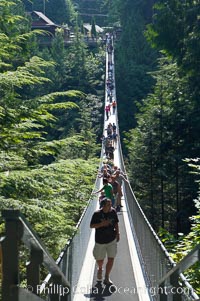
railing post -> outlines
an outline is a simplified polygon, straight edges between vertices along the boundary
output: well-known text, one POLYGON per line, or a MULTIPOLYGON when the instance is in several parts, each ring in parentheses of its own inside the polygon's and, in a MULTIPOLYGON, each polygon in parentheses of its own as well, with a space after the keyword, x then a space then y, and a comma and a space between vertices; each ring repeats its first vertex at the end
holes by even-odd
POLYGON ((23 233, 23 229, 20 221, 17 220, 19 212, 18 211, 12 212, 14 211, 6 211, 3 216, 6 220, 5 225, 5 236, 2 242, 3 267, 2 292, 2 301, 18 301, 18 295, 16 295, 12 289, 15 286, 19 286, 19 241, 21 238, 23 233))
POLYGON ((164 281, 161 285, 160 283, 159 290, 160 301, 167 301, 168 299, 165 289, 166 288, 166 284, 164 281))
MULTIPOLYGON (((64 257, 63 258, 62 262, 62 266, 60 267, 62 271, 65 275, 68 280, 69 280, 69 276, 68 273, 72 271, 70 270, 69 272, 69 263, 70 259, 68 258, 67 257, 67 252, 69 252, 69 247, 64 257)), ((61 296, 60 301, 66 301, 70 300, 70 295, 71 293, 70 288, 66 287, 63 287, 62 293, 64 293, 61 296)), ((70 249, 71 251, 71 248, 70 249)))
POLYGON ((178 289, 180 285, 179 284, 179 280, 178 282, 179 276, 179 270, 178 270, 170 276, 170 283, 172 286, 173 301, 181 301, 182 297, 181 299, 181 293, 178 293, 178 289), (175 288, 175 292, 174 290, 175 288))
POLYGON ((39 295, 39 289, 38 291, 40 280, 40 265, 42 264, 43 260, 43 254, 42 250, 32 249, 31 248, 30 260, 31 261, 27 263, 27 285, 33 293, 39 295))
POLYGON ((70 295, 70 292, 68 292, 67 293, 66 288, 64 288, 63 293, 61 296, 60 301, 67 301, 71 299, 69 299, 70 295))
POLYGON ((59 301, 60 299, 60 294, 62 287, 62 278, 59 276, 54 275, 54 277, 53 275, 51 279, 52 281, 52 287, 51 285, 50 290, 49 297, 50 301, 59 301))

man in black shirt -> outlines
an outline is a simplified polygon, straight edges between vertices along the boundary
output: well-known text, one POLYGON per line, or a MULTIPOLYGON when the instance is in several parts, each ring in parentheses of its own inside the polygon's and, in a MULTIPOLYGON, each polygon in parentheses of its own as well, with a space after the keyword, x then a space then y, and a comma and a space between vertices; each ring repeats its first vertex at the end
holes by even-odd
POLYGON ((102 208, 94 213, 91 220, 90 225, 91 228, 95 228, 95 245, 93 250, 93 254, 96 260, 98 267, 97 279, 102 281, 102 276, 103 262, 107 254, 107 260, 104 284, 109 285, 113 284, 109 277, 114 261, 117 251, 117 243, 119 240, 119 231, 118 222, 119 222, 117 214, 114 208, 111 207, 111 199, 106 198, 101 201, 102 208))

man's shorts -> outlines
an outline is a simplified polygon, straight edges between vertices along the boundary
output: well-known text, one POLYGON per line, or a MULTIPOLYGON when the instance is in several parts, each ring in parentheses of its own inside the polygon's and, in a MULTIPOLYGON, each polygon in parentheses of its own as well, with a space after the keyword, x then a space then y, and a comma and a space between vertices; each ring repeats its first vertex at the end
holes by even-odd
POLYGON ((102 244, 96 243, 95 244, 93 251, 93 255, 96 260, 103 260, 106 256, 110 258, 114 258, 116 256, 117 252, 117 243, 116 239, 111 242, 106 244, 102 244))

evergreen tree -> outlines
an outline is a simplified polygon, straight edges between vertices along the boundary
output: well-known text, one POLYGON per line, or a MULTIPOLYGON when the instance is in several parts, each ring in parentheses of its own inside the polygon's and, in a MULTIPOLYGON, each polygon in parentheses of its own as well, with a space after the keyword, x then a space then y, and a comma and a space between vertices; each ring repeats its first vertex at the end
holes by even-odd
MULTIPOLYGON (((198 192, 197 198, 194 201, 195 206, 198 213, 189 218, 192 224, 190 233, 187 235, 183 235, 183 233, 179 233, 178 239, 167 232, 163 228, 159 232, 161 238, 170 253, 171 256, 177 264, 181 260, 190 252, 200 243, 200 192, 199 179, 200 171, 199 159, 188 159, 184 161, 189 165, 190 169, 192 168, 191 172, 197 176, 198 192)), ((200 265, 199 261, 194 264, 188 269, 184 273, 185 277, 190 280, 189 281, 196 293, 199 294, 200 292, 199 282, 200 276, 200 265)))
POLYGON ((97 38, 96 25, 95 20, 96 19, 92 18, 91 25, 91 35, 93 39, 97 38))
MULTIPOLYGON (((36 34, 30 31, 29 22, 26 18, 20 1, 4 0, 0 2, 1 17, 0 22, 0 108, 0 158, 1 162, 0 169, 0 209, 6 209, 11 208, 20 210, 25 214, 49 249, 52 255, 56 258, 68 238, 74 231, 74 227, 79 220, 80 214, 87 204, 94 180, 95 171, 99 160, 91 159, 92 152, 88 142, 93 144, 94 138, 93 133, 90 133, 91 124, 87 124, 84 129, 88 129, 87 133, 82 133, 80 142, 76 136, 76 144, 82 152, 78 153, 76 147, 76 160, 68 160, 59 158, 60 152, 67 142, 59 136, 51 136, 50 128, 58 126, 57 117, 64 116, 65 120, 64 124, 65 128, 70 127, 67 113, 73 109, 79 110, 79 106, 72 101, 85 97, 82 93, 75 91, 61 91, 55 92, 55 86, 51 84, 50 78, 56 74, 58 78, 64 72, 61 65, 64 61, 65 50, 64 50, 60 33, 56 36, 51 50, 43 49, 42 56, 51 60, 47 61, 39 56, 33 56, 36 50, 32 43, 32 37, 36 34), (77 159, 77 155, 86 158, 90 158, 89 165, 85 160, 77 159), (56 63, 52 61, 54 56, 56 63), (57 70, 55 66, 60 66, 57 70), (83 170, 88 172, 83 174, 83 170), (59 232, 59 240, 57 236, 59 232)), ((1 219, 0 232, 4 233, 4 226, 1 219)), ((62 132, 60 127, 55 130, 62 132)))
POLYGON ((62 88, 65 82, 65 72, 66 74, 65 66, 65 62, 66 52, 64 44, 64 36, 63 29, 57 29, 55 36, 52 42, 52 46, 50 50, 53 61, 56 63, 55 70, 54 78, 52 78, 52 79, 54 83, 54 89, 56 89, 60 90, 60 88, 62 88))
POLYGON ((97 24, 100 26, 105 26, 106 23, 107 25, 107 14, 108 12, 107 5, 104 5, 104 0, 97 0, 93 1, 89 0, 81 1, 83 0, 73 0, 74 4, 84 23, 90 23, 91 21, 91 16, 95 17, 96 23, 97 24))
POLYGON ((73 4, 72 0, 66 0, 66 11, 67 9, 66 16, 66 20, 69 25, 74 25, 77 17, 77 12, 76 14, 75 8, 73 4))
POLYGON ((196 99, 200 97, 200 91, 198 83, 200 79, 200 69, 199 54, 200 50, 199 27, 199 19, 200 7, 198 1, 185 0, 185 1, 178 0, 174 1, 157 1, 156 6, 155 4, 156 13, 154 17, 154 22, 149 26, 147 35, 153 46, 160 50, 163 50, 168 55, 175 59, 182 70, 188 78, 189 82, 190 90, 196 99))
POLYGON ((30 1, 26 0, 22 0, 27 11, 40 11, 55 23, 58 24, 70 24, 73 18, 74 11, 71 0, 34 0, 30 1))
POLYGON ((131 131, 128 137, 129 153, 132 179, 132 183, 136 194, 140 200, 147 214, 157 229, 159 226, 166 227, 171 231, 176 232, 187 232, 189 229, 188 217, 194 212, 194 208, 191 204, 191 200, 195 197, 196 191, 196 186, 192 180, 192 176, 188 172, 188 166, 182 161, 187 157, 191 155, 195 157, 198 151, 195 140, 191 141, 190 136, 193 135, 188 124, 194 107, 192 102, 187 101, 187 87, 184 80, 179 77, 179 73, 176 64, 169 64, 166 59, 162 59, 160 70, 155 73, 156 85, 153 94, 149 95, 140 108, 140 113, 137 117, 137 127, 131 131), (142 175, 140 170, 143 170, 142 175))
POLYGON ((79 31, 78 25, 77 27, 76 25, 75 34, 75 38, 72 45, 67 49, 66 64, 67 73, 66 78, 66 85, 72 89, 73 89, 78 86, 81 91, 87 92, 88 80, 87 76, 86 59, 88 52, 86 45, 83 41, 82 36, 79 31))
POLYGON ((120 21, 122 28, 122 32, 120 40, 116 46, 116 77, 117 91, 118 107, 120 111, 119 119, 121 131, 133 128, 135 124, 135 120, 134 116, 137 110, 136 105, 136 101, 141 101, 151 90, 153 82, 149 72, 154 68, 156 56, 146 41, 144 36, 144 32, 147 20, 145 18, 144 9, 147 5, 146 1, 142 1, 129 0, 120 2, 120 21))
POLYGON ((123 4, 121 0, 103 0, 103 8, 107 11, 108 15, 107 21, 106 24, 107 26, 111 26, 111 28, 114 24, 119 22, 120 20, 121 8, 122 10, 123 4))
POLYGON ((56 23, 59 24, 64 24, 69 23, 70 20, 68 19, 69 17, 69 11, 66 9, 68 8, 67 5, 66 0, 48 0, 48 1, 46 4, 46 15, 56 23))
POLYGON ((45 146, 41 152, 36 146, 45 138, 44 128, 48 122, 55 122, 55 117, 52 113, 52 109, 68 109, 76 107, 71 103, 59 102, 59 104, 53 104, 55 98, 60 97, 74 97, 78 95, 76 92, 67 93, 65 92, 48 94, 43 84, 51 81, 44 76, 46 69, 51 67, 55 64, 46 61, 38 57, 31 57, 31 48, 27 47, 31 37, 35 33, 27 31, 27 24, 24 16, 15 14, 15 9, 21 12, 21 6, 17 7, 15 3, 10 1, 1 2, 2 12, 4 22, 0 25, 2 33, 1 45, 4 50, 1 54, 1 75, 0 79, 1 95, 1 99, 0 103, 1 109, 1 121, 0 125, 1 129, 1 150, 6 152, 10 149, 18 153, 26 159, 29 163, 33 164, 37 163, 41 153, 45 153, 45 146), (20 26, 17 25, 21 22, 20 26), (29 58, 26 62, 26 58, 29 58))

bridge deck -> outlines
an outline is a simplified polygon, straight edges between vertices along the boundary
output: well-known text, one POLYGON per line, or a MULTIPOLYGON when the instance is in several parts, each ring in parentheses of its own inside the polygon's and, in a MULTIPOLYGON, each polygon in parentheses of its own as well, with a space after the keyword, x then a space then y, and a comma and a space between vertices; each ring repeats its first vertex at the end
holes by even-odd
MULTIPOLYGON (((150 299, 146 289, 146 287, 135 244, 129 221, 127 209, 125 200, 123 198, 122 201, 123 209, 118 213, 121 238, 118 244, 118 252, 110 275, 113 282, 113 286, 107 287, 101 282, 97 281, 96 274, 97 276, 97 269, 92 252, 94 244, 94 229, 92 230, 85 259, 82 270, 76 290, 73 301, 80 301, 87 300, 98 301, 102 300, 117 301, 129 300, 136 301, 142 300, 149 301, 150 299)), ((119 167, 119 152, 117 147, 114 152, 114 163, 119 167)), ((116 122, 116 115, 111 115, 108 121, 105 121, 105 127, 106 129, 109 122, 116 122)), ((88 230, 89 228, 90 220, 88 220, 88 230)))

